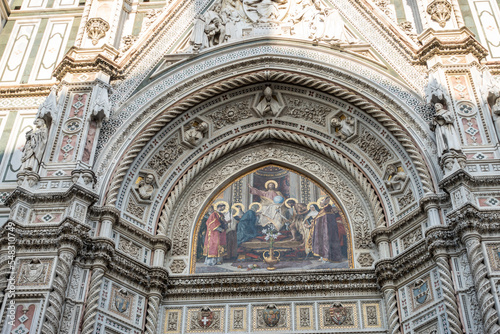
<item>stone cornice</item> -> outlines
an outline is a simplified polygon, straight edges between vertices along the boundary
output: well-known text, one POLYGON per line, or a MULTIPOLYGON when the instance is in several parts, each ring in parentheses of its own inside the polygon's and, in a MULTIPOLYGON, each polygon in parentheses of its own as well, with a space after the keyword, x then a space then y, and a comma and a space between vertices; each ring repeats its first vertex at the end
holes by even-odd
POLYGON ((497 176, 473 176, 464 170, 461 169, 456 171, 452 174, 443 179, 439 184, 440 187, 448 191, 452 189, 461 184, 469 186, 473 188, 476 187, 496 187, 500 186, 500 178, 497 176))
POLYGON ((384 286, 388 282, 392 282, 403 278, 406 276, 411 274, 429 262, 431 256, 427 249, 427 245, 422 239, 420 242, 405 252, 391 259, 386 259, 375 262, 375 272, 377 276, 377 281, 380 286, 384 286))
MULTIPOLYGON (((77 249, 81 249, 89 238, 88 233, 90 231, 90 227, 82 224, 68 217, 58 225, 54 226, 46 226, 42 227, 33 225, 20 225, 12 221, 14 225, 14 232, 16 236, 16 245, 20 248, 37 248, 39 247, 48 248, 52 247, 56 249, 63 244, 70 244, 77 249)), ((0 232, 0 245, 8 244, 7 243, 8 230, 4 228, 0 232)))
POLYGON ((54 83, 49 83, 44 85, 27 85, 23 84, 12 86, 0 87, 0 95, 3 98, 10 98, 17 97, 15 98, 30 96, 49 96, 50 90, 54 83))
POLYGON ((466 27, 459 28, 461 29, 435 31, 434 29, 430 28, 422 33, 418 38, 423 45, 418 52, 418 59, 417 63, 424 64, 433 56, 440 55, 472 54, 480 61, 488 55, 487 49, 475 38, 473 33, 466 27))
POLYGON ((5 201, 4 205, 9 206, 13 205, 16 201, 21 200, 30 204, 52 203, 61 202, 63 203, 74 197, 78 197, 83 199, 90 203, 90 206, 98 200, 99 196, 93 192, 77 184, 73 184, 66 192, 55 192, 33 193, 26 189, 18 186, 9 196, 5 201))
POLYGON ((57 78, 57 80, 62 80, 67 73, 78 73, 103 72, 110 76, 113 79, 118 79, 122 78, 122 74, 118 64, 114 60, 118 54, 118 52, 112 48, 105 45, 101 49, 87 55, 79 55, 86 52, 76 47, 72 47, 65 56, 62 61, 58 64, 53 73, 53 76, 57 78))
POLYGON ((468 203, 460 208, 452 212, 448 216, 450 223, 450 228, 454 229, 456 235, 461 237, 464 234, 468 232, 474 232, 479 234, 496 233, 500 233, 500 210, 492 211, 485 211, 481 210, 471 203, 468 203))
POLYGON ((347 270, 340 272, 330 272, 285 273, 278 275, 271 273, 267 273, 248 275, 235 274, 231 275, 211 275, 207 277, 202 277, 195 275, 179 278, 170 278, 167 298, 174 298, 178 299, 198 297, 203 293, 203 298, 253 297, 257 295, 263 295, 283 296, 301 291, 305 294, 322 295, 334 294, 339 291, 354 291, 375 294, 379 293, 375 275, 373 270, 347 270))

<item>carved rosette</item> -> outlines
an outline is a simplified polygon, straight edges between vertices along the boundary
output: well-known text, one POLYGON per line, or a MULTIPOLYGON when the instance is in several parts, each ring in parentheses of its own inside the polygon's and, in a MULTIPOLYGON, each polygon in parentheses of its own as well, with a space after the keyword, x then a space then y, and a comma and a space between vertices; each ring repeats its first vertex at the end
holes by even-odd
POLYGON ((104 20, 101 18, 92 18, 90 19, 89 19, 86 25, 86 29, 88 36, 92 41, 92 45, 96 45, 101 38, 105 37, 106 33, 110 28, 109 24, 104 20))
POLYGON ((451 18, 452 6, 448 1, 444 0, 436 0, 428 5, 427 10, 427 14, 431 15, 431 19, 439 23, 439 24, 443 29, 445 26, 447 21, 451 18))

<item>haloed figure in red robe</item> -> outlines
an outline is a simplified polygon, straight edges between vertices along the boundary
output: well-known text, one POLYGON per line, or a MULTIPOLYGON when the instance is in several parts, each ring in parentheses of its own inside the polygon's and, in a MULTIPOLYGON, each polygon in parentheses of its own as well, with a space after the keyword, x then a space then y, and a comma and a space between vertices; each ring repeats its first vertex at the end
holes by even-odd
POLYGON ((337 218, 340 217, 338 209, 333 207, 330 203, 330 198, 326 197, 321 204, 323 207, 315 218, 311 233, 312 239, 312 250, 314 255, 320 257, 320 261, 338 262, 342 262, 341 239, 337 222, 337 218))
POLYGON ((206 256, 205 264, 212 266, 218 264, 222 264, 222 260, 225 253, 227 223, 222 212, 226 209, 226 204, 218 204, 216 210, 209 217, 206 223, 207 228, 206 233, 203 252, 203 255, 206 256))

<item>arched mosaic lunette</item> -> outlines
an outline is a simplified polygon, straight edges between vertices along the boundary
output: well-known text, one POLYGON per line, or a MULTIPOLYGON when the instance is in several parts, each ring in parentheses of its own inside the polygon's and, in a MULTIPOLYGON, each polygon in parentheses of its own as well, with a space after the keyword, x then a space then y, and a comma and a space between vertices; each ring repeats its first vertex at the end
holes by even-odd
MULTIPOLYGON (((422 182, 425 192, 433 192, 433 182, 422 154, 413 141, 410 134, 395 120, 371 101, 350 90, 326 80, 305 75, 304 73, 293 73, 271 70, 263 70, 257 72, 235 77, 202 89, 197 93, 191 95, 175 104, 152 121, 142 133, 132 142, 117 166, 113 171, 112 179, 106 192, 105 200, 108 205, 113 205, 116 201, 116 196, 121 186, 122 181, 131 164, 144 145, 164 126, 171 120, 186 110, 208 98, 241 86, 264 81, 284 82, 305 85, 309 88, 317 89, 335 96, 340 96, 369 114, 386 127, 400 142, 407 151, 416 167, 422 182)), ((103 177, 103 163, 112 159, 110 152, 101 164, 99 176, 103 177)), ((119 151, 120 145, 114 150, 109 151, 119 151)))
POLYGON ((265 130, 251 133, 240 137, 224 144, 212 151, 194 165, 181 177, 173 188, 164 204, 159 220, 157 233, 168 235, 168 222, 172 219, 172 214, 181 196, 194 179, 200 175, 205 169, 210 167, 214 162, 252 143, 257 143, 267 139, 277 139, 283 142, 294 143, 306 148, 313 149, 320 154, 323 158, 335 163, 342 167, 357 183, 364 193, 368 200, 375 222, 375 226, 383 226, 386 222, 384 211, 378 195, 376 191, 368 179, 359 168, 338 152, 325 144, 301 134, 287 131, 272 129, 265 130))
POLYGON ((224 158, 219 158, 217 163, 208 165, 201 175, 195 178, 182 193, 177 203, 174 207, 171 219, 165 223, 172 224, 168 230, 168 235, 172 237, 173 243, 171 254, 172 258, 189 255, 189 241, 194 229, 196 219, 212 198, 219 191, 236 176, 241 175, 258 167, 270 164, 281 165, 304 174, 317 182, 330 193, 335 194, 339 204, 344 208, 352 224, 355 250, 370 249, 374 246, 371 241, 371 232, 375 226, 372 213, 366 196, 352 176, 341 166, 320 154, 308 152, 306 148, 300 148, 295 145, 274 142, 263 145, 254 145, 245 151, 239 150, 224 158))

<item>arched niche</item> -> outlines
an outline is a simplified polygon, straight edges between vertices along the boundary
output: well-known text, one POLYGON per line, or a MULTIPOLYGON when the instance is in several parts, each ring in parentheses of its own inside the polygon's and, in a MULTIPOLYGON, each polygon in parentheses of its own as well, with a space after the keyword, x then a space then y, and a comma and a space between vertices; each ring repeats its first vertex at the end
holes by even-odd
POLYGON ((331 193, 311 178, 294 170, 275 164, 269 164, 257 168, 234 179, 213 197, 205 207, 197 220, 191 242, 190 273, 203 273, 287 271, 329 269, 346 269, 353 268, 352 240, 349 220, 335 193, 331 193))
POLYGON ((217 196, 236 180, 265 166, 274 165, 290 170, 307 178, 318 186, 326 194, 330 194, 344 215, 351 241, 351 261, 349 267, 358 268, 369 267, 378 256, 371 239, 371 232, 375 227, 375 218, 371 203, 372 195, 371 184, 365 180, 360 172, 354 175, 340 164, 306 148, 290 143, 270 140, 253 144, 231 153, 206 166, 198 173, 196 178, 190 179, 181 192, 174 201, 165 203, 158 225, 160 233, 169 236, 173 242, 172 248, 167 255, 166 266, 173 275, 191 273, 191 260, 195 255, 197 246, 193 242, 199 230, 198 222, 217 196), (360 256, 364 259, 368 257, 371 261, 359 261, 360 256))

